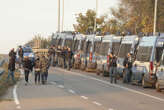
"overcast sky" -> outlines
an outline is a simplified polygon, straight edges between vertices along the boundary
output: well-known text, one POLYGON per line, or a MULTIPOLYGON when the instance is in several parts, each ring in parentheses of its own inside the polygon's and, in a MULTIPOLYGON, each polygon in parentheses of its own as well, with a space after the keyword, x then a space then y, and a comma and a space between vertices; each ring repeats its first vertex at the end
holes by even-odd
MULTIPOLYGON (((51 34, 52 32, 56 32, 57 30, 57 20, 58 10, 57 12, 58 7, 57 6, 58 0, 0 0, 0 53, 8 53, 8 52, 11 48, 15 48, 19 45, 23 44, 32 38, 35 34, 39 33, 46 37, 46 36, 51 34)), ((88 9, 95 9, 96 4, 95 1, 97 0, 65 0, 65 15, 64 26, 64 30, 73 30, 73 26, 72 24, 76 23, 75 16, 75 14, 77 14, 81 12, 84 13, 88 9)), ((105 13, 109 13, 109 8, 112 7, 116 7, 119 0, 99 0, 99 9, 98 14, 101 15, 105 13)))

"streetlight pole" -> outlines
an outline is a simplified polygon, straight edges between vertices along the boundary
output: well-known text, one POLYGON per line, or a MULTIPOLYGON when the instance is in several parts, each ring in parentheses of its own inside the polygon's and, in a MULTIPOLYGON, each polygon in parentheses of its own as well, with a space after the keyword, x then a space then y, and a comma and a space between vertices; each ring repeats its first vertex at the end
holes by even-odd
POLYGON ((97 22, 96 21, 98 13, 98 0, 96 0, 96 11, 95 9, 96 13, 96 14, 94 26, 94 31, 96 34, 96 28, 97 22))
POLYGON ((65 9, 64 11, 65 7, 64 9, 65 4, 64 6, 64 0, 63 1, 63 7, 62 20, 62 30, 61 30, 63 33, 64 25, 64 13, 65 9))
POLYGON ((154 15, 154 25, 153 34, 155 35, 156 34, 156 30, 157 18, 157 10, 158 0, 155 0, 155 4, 154 15))
POLYGON ((58 0, 58 32, 60 32, 60 0, 58 0))

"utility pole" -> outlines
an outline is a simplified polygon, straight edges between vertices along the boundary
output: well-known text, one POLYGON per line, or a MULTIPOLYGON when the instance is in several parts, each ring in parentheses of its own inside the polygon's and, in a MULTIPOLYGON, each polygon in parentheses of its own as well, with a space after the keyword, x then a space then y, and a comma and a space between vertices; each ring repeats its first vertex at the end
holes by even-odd
POLYGON ((60 0, 58 0, 58 32, 60 32, 60 0))
POLYGON ((97 26, 96 28, 97 22, 96 21, 98 13, 98 0, 96 0, 96 11, 95 9, 96 13, 96 14, 94 26, 94 31, 96 34, 97 26))
POLYGON ((63 3, 63 7, 62 20, 62 30, 61 30, 63 33, 64 29, 64 15, 65 9, 64 11, 65 7, 64 9, 65 4, 64 6, 64 0, 62 1, 63 3))
POLYGON ((158 3, 158 0, 155 0, 155 4, 154 13, 154 25, 153 34, 155 35, 156 34, 156 30, 157 18, 157 9, 158 5, 157 7, 158 3))

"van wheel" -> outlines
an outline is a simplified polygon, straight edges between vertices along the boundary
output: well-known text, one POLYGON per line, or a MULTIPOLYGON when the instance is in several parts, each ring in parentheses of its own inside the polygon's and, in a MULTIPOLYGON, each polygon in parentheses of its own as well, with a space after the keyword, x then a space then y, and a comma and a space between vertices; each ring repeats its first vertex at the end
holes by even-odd
POLYGON ((145 79, 144 81, 144 76, 142 79, 142 87, 144 88, 148 87, 146 85, 145 79))
POLYGON ((159 92, 161 92, 160 86, 158 82, 156 82, 155 87, 156 87, 156 91, 159 92))

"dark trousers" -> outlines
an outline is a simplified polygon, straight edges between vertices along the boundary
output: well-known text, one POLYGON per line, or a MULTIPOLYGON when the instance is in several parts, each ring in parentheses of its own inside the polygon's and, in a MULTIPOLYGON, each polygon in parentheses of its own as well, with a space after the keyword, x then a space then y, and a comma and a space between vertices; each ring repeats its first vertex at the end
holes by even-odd
POLYGON ((110 69, 109 73, 110 71, 110 82, 113 83, 113 79, 114 79, 114 83, 117 83, 117 67, 110 67, 109 71, 110 69))
POLYGON ((38 83, 36 82, 40 83, 40 71, 35 71, 35 83, 38 83))
POLYGON ((29 77, 29 73, 30 71, 29 70, 25 70, 25 80, 28 84, 29 77))
POLYGON ((128 83, 131 82, 131 78, 132 74, 131 68, 127 68, 123 71, 125 71, 125 77, 123 79, 124 83, 128 83))
POLYGON ((49 71, 45 72, 45 81, 47 81, 48 77, 48 72, 49 71))
POLYGON ((42 72, 44 73, 41 73, 42 84, 45 84, 46 79, 45 75, 46 77, 46 72, 42 72))

